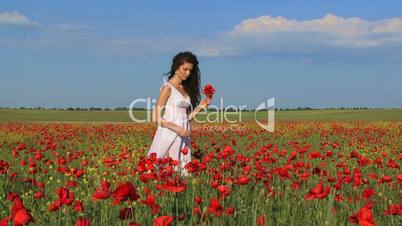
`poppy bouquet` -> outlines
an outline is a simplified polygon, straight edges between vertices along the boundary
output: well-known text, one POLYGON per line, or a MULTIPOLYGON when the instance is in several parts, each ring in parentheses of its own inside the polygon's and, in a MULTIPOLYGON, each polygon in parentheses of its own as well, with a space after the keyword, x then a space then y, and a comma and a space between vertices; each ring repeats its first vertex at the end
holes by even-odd
POLYGON ((212 85, 208 83, 203 89, 203 93, 209 98, 212 98, 215 92, 215 89, 212 85))

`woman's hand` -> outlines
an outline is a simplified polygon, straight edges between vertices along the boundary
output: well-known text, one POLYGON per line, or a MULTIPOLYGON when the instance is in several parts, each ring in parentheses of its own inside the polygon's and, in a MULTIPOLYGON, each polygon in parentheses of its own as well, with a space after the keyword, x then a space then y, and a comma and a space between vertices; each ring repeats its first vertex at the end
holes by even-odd
POLYGON ((183 137, 188 137, 190 135, 190 131, 182 127, 179 127, 179 128, 176 133, 180 136, 183 137))
POLYGON ((188 130, 171 122, 167 121, 163 119, 161 119, 161 127, 163 127, 171 130, 176 133, 180 136, 182 137, 186 137, 190 135, 190 130, 188 130))

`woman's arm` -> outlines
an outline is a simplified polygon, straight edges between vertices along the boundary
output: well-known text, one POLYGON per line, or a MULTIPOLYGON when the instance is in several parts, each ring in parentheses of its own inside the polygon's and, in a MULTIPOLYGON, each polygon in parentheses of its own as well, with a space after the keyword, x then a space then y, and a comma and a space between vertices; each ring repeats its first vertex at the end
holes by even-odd
POLYGON ((167 121, 162 118, 162 111, 165 107, 168 99, 171 94, 170 86, 166 85, 162 87, 160 94, 158 98, 154 109, 152 113, 152 122, 156 122, 158 126, 159 125, 165 128, 167 128, 177 133, 178 135, 183 136, 187 136, 189 135, 189 131, 171 122, 167 121))
POLYGON ((202 110, 206 109, 210 104, 212 100, 211 98, 205 98, 207 99, 203 99, 197 107, 189 114, 188 119, 190 121, 194 119, 200 112, 202 110))

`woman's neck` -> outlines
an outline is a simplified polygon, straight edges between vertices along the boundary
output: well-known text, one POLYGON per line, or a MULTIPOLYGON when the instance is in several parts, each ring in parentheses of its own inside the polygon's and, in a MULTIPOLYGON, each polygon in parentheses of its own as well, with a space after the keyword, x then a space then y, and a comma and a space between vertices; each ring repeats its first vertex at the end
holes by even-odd
POLYGON ((182 85, 182 81, 179 77, 175 75, 175 76, 172 77, 169 81, 173 84, 178 85, 176 86, 181 86, 182 85))

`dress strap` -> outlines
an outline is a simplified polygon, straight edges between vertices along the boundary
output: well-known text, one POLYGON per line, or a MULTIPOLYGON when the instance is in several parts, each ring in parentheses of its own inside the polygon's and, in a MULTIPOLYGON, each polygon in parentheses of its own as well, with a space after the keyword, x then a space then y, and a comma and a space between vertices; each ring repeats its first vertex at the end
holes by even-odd
POLYGON ((169 82, 164 82, 161 87, 160 90, 161 91, 164 86, 168 86, 170 89, 171 91, 172 89, 171 84, 167 83, 169 82))

